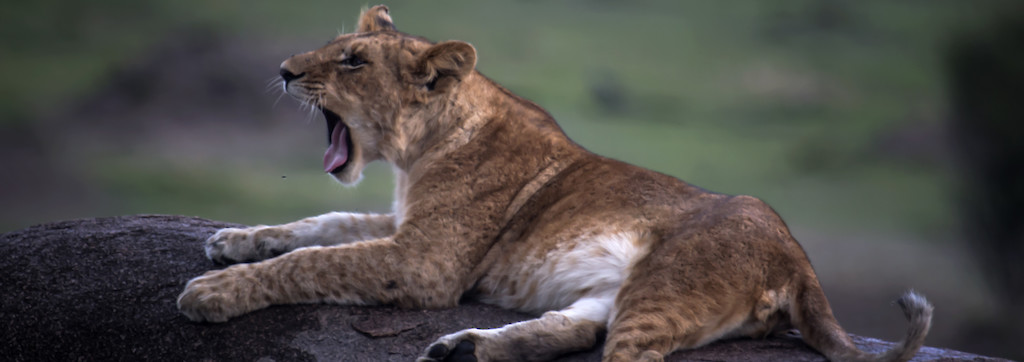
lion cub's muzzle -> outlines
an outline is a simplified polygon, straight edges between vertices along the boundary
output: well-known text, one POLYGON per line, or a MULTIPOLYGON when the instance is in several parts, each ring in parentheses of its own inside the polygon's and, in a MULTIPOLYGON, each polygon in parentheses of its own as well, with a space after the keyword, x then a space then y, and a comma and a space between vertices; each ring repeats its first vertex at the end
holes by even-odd
POLYGON ((285 62, 280 69, 279 73, 283 82, 282 83, 284 91, 292 96, 296 96, 295 90, 289 88, 291 81, 302 78, 306 74, 303 72, 296 72, 291 70, 286 67, 287 62, 285 62))
POLYGON ((301 100, 305 97, 305 93, 300 89, 295 89, 295 87, 290 87, 293 80, 300 79, 306 75, 306 73, 295 69, 290 65, 295 62, 290 58, 281 63, 279 73, 282 80, 282 85, 285 92, 301 100))

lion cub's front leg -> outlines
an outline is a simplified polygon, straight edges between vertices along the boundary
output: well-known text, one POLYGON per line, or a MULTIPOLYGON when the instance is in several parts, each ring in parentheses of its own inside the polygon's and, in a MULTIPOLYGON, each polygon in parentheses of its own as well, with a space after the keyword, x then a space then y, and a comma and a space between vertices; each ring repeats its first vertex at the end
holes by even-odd
POLYGON ((222 322, 236 316, 272 305, 328 302, 346 305, 389 304, 410 308, 438 308, 455 306, 466 285, 459 271, 470 269, 460 261, 442 264, 441 260, 453 260, 451 256, 405 247, 409 245, 423 245, 420 240, 397 240, 390 237, 344 245, 302 248, 278 257, 250 264, 237 264, 221 270, 211 271, 188 282, 177 303, 182 313, 196 321, 222 322))
POLYGON ((393 215, 363 214, 332 212, 286 224, 274 226, 258 226, 247 228, 228 228, 220 230, 206 240, 205 249, 207 257, 214 262, 224 264, 258 261, 278 256, 298 248, 317 245, 326 246, 380 238, 392 235, 395 231, 395 221, 393 215))

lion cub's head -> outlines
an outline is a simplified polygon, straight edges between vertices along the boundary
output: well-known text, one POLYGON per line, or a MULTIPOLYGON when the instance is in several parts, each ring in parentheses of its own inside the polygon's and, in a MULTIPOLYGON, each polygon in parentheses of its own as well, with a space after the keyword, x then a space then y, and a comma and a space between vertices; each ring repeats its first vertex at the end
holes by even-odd
POLYGON ((382 158, 395 163, 407 162, 429 146, 421 143, 428 142, 446 127, 445 109, 463 81, 474 73, 476 50, 466 42, 450 41, 434 44, 422 38, 397 32, 385 6, 379 5, 363 12, 358 23, 357 32, 338 36, 320 49, 293 56, 282 63, 280 72, 286 92, 301 101, 322 110, 327 123, 329 144, 324 156, 324 170, 346 185, 359 182, 362 170, 367 163, 382 158))

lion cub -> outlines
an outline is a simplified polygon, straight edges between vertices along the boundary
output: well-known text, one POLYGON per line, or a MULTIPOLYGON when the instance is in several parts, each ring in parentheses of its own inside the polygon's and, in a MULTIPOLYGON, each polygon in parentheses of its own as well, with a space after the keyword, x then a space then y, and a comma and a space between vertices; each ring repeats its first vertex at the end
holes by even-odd
POLYGON ((340 35, 321 49, 293 56, 281 64, 280 76, 288 94, 321 110, 326 118, 329 144, 324 156, 324 170, 346 185, 358 182, 365 164, 380 159, 393 165, 397 180, 393 213, 387 215, 331 213, 277 226, 220 230, 206 241, 207 257, 219 263, 253 262, 209 272, 190 281, 178 300, 178 308, 191 320, 217 322, 275 304, 326 302, 353 305, 389 304, 407 308, 451 308, 465 293, 497 306, 536 314, 540 317, 494 329, 468 329, 442 337, 424 351, 420 361, 474 360, 478 361, 543 360, 594 346, 605 331, 604 361, 658 361, 675 350, 698 347, 719 339, 740 336, 760 337, 795 326, 808 344, 833 360, 909 360, 919 349, 930 326, 932 308, 923 297, 909 292, 898 302, 911 322, 905 340, 883 354, 869 354, 858 350, 836 321, 806 255, 777 214, 765 203, 753 197, 710 193, 672 177, 592 154, 568 139, 549 114, 535 104, 517 96, 475 71, 476 50, 462 41, 434 42, 397 32, 385 6, 364 10, 355 33, 340 35))

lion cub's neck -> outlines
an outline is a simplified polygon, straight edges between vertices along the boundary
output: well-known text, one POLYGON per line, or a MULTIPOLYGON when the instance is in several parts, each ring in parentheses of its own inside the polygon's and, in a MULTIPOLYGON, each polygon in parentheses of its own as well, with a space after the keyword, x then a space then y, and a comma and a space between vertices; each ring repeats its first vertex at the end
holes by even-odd
POLYGON ((549 114, 537 105, 514 94, 477 72, 474 72, 449 94, 434 102, 434 104, 405 117, 399 128, 395 157, 385 157, 401 170, 409 173, 416 164, 442 158, 446 155, 468 144, 487 127, 508 127, 513 130, 523 130, 527 128, 541 129, 547 139, 557 138, 557 142, 570 142, 557 124, 549 114))
MULTIPOLYGON (((492 196, 504 199, 499 203, 504 208, 494 220, 507 223, 533 195, 553 178, 578 160, 591 154, 571 141, 548 113, 533 103, 517 96, 478 73, 465 79, 456 91, 457 95, 445 100, 433 119, 426 117, 420 123, 433 123, 434 133, 423 133, 422 143, 405 151, 421 152, 418 157, 405 159, 405 164, 395 163, 396 188, 394 209, 398 223, 404 218, 409 204, 409 191, 419 185, 439 183, 469 191, 481 178, 476 174, 503 173, 502 185, 492 185, 492 196), (457 175, 458 170, 470 170, 467 174, 457 175)), ((421 131, 412 126, 410 130, 421 131)))

